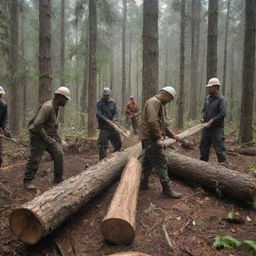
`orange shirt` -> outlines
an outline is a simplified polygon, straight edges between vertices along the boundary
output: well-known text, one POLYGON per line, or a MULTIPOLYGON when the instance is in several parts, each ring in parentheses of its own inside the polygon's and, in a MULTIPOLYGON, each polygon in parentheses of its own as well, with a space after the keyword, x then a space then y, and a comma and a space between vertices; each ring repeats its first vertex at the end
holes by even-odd
POLYGON ((126 104, 125 112, 126 114, 131 115, 138 112, 139 110, 139 105, 134 101, 129 101, 127 105, 126 104))

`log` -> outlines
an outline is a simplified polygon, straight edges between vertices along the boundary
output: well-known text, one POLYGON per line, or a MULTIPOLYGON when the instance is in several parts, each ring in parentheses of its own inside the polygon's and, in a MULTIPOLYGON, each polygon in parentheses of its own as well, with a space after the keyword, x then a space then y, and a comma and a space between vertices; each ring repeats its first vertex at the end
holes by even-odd
POLYGON ((44 236, 48 234, 56 228, 66 219, 78 210, 83 205, 102 191, 121 175, 121 170, 125 165, 130 154, 141 151, 141 146, 138 144, 124 151, 115 153, 108 158, 104 159, 94 166, 90 167, 78 175, 71 177, 37 197, 12 211, 9 219, 11 229, 18 238, 22 241, 29 244, 35 244, 44 236))
POLYGON ((124 170, 118 186, 115 193, 110 205, 107 213, 103 221, 101 229, 102 234, 105 240, 114 244, 128 244, 132 242, 134 238, 135 232, 135 226, 136 210, 137 200, 141 177, 141 164, 135 155, 128 162, 124 170))
POLYGON ((109 255, 110 256, 151 256, 149 254, 145 254, 140 252, 122 252, 118 253, 109 255))
POLYGON ((247 148, 249 147, 245 148, 240 148, 228 149, 228 152, 233 152, 238 153, 242 155, 252 156, 256 156, 256 148, 251 147, 247 148))
MULTIPOLYGON (((102 224, 101 232, 105 240, 114 244, 128 244, 132 242, 134 238, 135 230, 136 208, 139 188, 141 176, 141 167, 139 162, 134 156, 128 163, 123 173, 118 186, 102 224)), ((178 135, 181 140, 195 134, 203 129, 208 123, 204 123, 191 128, 183 132, 178 135)), ((177 142, 175 139, 168 139, 164 141, 166 145, 169 146, 177 142)))
POLYGON ((209 163, 195 159, 179 154, 168 152, 167 153, 169 172, 168 174, 176 176, 182 180, 192 182, 201 186, 208 190, 215 192, 219 196, 225 196, 237 200, 241 201, 252 206, 255 202, 256 196, 256 181, 255 177, 250 176, 246 174, 243 174, 237 171, 226 168, 226 167, 215 164, 209 163))

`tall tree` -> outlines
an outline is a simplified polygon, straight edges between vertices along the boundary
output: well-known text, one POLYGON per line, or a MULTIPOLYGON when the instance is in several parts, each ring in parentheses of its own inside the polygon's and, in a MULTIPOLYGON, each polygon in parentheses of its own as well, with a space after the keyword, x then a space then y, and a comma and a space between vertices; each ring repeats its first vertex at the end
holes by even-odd
POLYGON ((225 32, 224 47, 224 57, 223 70, 222 87, 222 92, 224 96, 226 92, 226 79, 227 57, 228 39, 229 24, 230 16, 230 8, 231 0, 228 0, 227 7, 227 12, 225 28, 225 32))
MULTIPOLYGON (((65 0, 61 0, 61 30, 60 41, 61 45, 60 58, 60 72, 61 76, 60 83, 61 81, 61 86, 65 86, 65 0)), ((64 108, 61 108, 60 115, 60 122, 63 123, 64 123, 64 108)))
POLYGON ((127 100, 127 96, 126 79, 126 36, 127 18, 127 0, 123 0, 123 9, 122 28, 122 112, 123 110, 127 100))
POLYGON ((10 15, 10 23, 11 21, 10 28, 10 72, 11 76, 10 87, 11 85, 10 110, 11 113, 10 118, 10 127, 14 134, 17 134, 19 130, 19 117, 20 110, 19 112, 20 89, 18 76, 19 58, 19 13, 18 0, 12 0, 11 2, 10 15))
POLYGON ((96 137, 96 119, 95 115, 96 111, 96 99, 97 79, 97 64, 96 60, 97 38, 97 22, 96 1, 94 0, 89 0, 89 73, 88 94, 88 137, 96 137))
POLYGON ((39 3, 39 99, 40 105, 46 101, 50 99, 52 91, 52 63, 51 40, 51 0, 40 0, 39 3))
POLYGON ((218 76, 217 75, 217 38, 218 18, 218 1, 220 0, 209 0, 208 5, 208 25, 207 46, 207 83, 210 78, 218 76))
POLYGON ((189 118, 193 120, 196 119, 197 111, 197 102, 198 96, 197 98, 198 92, 197 90, 198 86, 198 70, 199 58, 200 36, 201 8, 201 0, 192 0, 191 22, 191 76, 190 97, 189 118))
POLYGON ((132 32, 130 32, 129 45, 129 66, 128 81, 128 95, 130 96, 132 93, 131 76, 132 66, 132 32))
POLYGON ((142 84, 142 106, 144 106, 146 101, 156 93, 158 89, 158 59, 159 55, 158 42, 158 0, 144 0, 143 3, 143 61, 142 84))
POLYGON ((26 1, 22 0, 20 2, 20 20, 21 20, 20 24, 21 40, 20 44, 21 50, 21 59, 20 64, 22 71, 22 76, 20 80, 21 81, 22 95, 21 108, 22 126, 23 128, 26 127, 26 118, 27 98, 27 90, 26 71, 25 51, 25 2, 26 1))
POLYGON ((185 0, 181 0, 181 4, 180 19, 181 17, 180 24, 180 86, 179 90, 178 109, 178 117, 177 126, 179 129, 183 129, 184 123, 184 78, 185 58, 185 0))
POLYGON ((255 0, 246 0, 245 17, 245 29, 244 46, 243 69, 242 78, 243 76, 242 87, 242 98, 241 107, 240 124, 240 128, 239 135, 241 144, 252 141, 253 137, 252 129, 253 113, 253 106, 254 86, 255 64, 255 35, 256 24, 255 26, 256 18, 256 5, 255 0))

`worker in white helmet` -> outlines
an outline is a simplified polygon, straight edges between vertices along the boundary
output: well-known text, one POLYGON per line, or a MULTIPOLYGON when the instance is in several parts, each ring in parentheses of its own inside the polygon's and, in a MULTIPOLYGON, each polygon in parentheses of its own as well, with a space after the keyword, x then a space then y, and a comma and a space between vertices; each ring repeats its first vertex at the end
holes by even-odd
POLYGON ((216 153, 218 160, 218 162, 227 167, 228 165, 225 146, 224 141, 224 119, 226 115, 227 109, 227 102, 224 96, 219 93, 219 89, 221 84, 218 78, 211 78, 206 86, 208 93, 204 103, 203 112, 202 110, 203 115, 202 122, 209 122, 208 127, 203 129, 201 138, 200 147, 200 160, 207 161, 208 163, 209 158, 209 154, 211 145, 212 145, 216 153))
MULTIPOLYGON (((5 96, 5 92, 3 88, 4 87, 0 87, 0 122, 1 134, 2 132, 4 136, 10 138, 12 137, 11 131, 10 131, 8 123, 8 108, 7 104, 3 99, 4 94, 5 96)), ((3 144, 1 139, 0 141, 0 167, 1 169, 3 160, 2 156, 3 150, 3 144)))
POLYGON ((149 189, 149 184, 148 180, 150 175, 153 168, 155 169, 158 176, 159 176, 162 187, 162 195, 166 197, 176 199, 181 198, 182 194, 179 193, 170 188, 170 180, 168 174, 167 159, 166 155, 165 150, 164 140, 166 136, 179 140, 179 137, 172 131, 168 127, 166 123, 164 105, 171 102, 175 98, 176 92, 174 88, 170 86, 168 86, 161 89, 158 94, 148 100, 145 105, 144 110, 142 114, 142 119, 140 138, 142 143, 142 147, 145 151, 144 156, 142 162, 142 171, 143 177, 141 183, 141 190, 145 190, 149 189))
POLYGON ((64 107, 70 98, 70 90, 66 87, 59 87, 55 92, 52 100, 46 102, 40 107, 38 111, 34 117, 29 123, 30 139, 31 139, 30 148, 30 155, 27 163, 23 183, 24 181, 24 188, 31 190, 36 189, 36 188, 32 181, 35 177, 42 155, 46 151, 50 154, 54 162, 54 183, 57 184, 63 180, 63 152, 61 146, 61 139, 58 134, 58 129, 59 125, 58 120, 59 107, 64 107))

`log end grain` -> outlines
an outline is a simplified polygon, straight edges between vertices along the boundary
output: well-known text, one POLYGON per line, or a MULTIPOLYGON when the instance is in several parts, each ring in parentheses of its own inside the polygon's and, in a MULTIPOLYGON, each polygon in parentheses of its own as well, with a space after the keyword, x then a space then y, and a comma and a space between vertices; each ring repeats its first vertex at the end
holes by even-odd
POLYGON ((27 209, 23 208, 17 208, 11 213, 10 218, 10 225, 11 229, 16 236, 22 241, 28 244, 34 244, 38 242, 42 236, 44 232, 44 228, 38 217, 31 211, 27 209))
POLYGON ((124 245, 128 244, 132 242, 134 238, 135 232, 134 228, 132 227, 130 223, 122 219, 116 218, 110 218, 105 220, 104 220, 102 224, 102 234, 105 240, 111 243, 120 245, 124 245))

